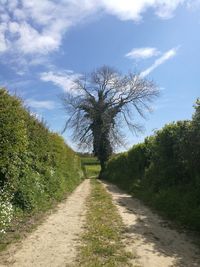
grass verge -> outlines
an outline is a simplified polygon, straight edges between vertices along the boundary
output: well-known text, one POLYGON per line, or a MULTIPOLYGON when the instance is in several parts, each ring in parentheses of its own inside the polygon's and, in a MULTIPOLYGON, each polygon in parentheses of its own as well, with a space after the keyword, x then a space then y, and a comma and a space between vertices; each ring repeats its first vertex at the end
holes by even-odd
POLYGON ((102 185, 99 181, 95 179, 91 179, 92 187, 91 195, 89 196, 87 204, 88 206, 88 210, 86 216, 86 228, 82 237, 82 244, 80 250, 78 262, 78 266, 87 267, 98 267, 102 266, 109 267, 119 267, 132 266, 129 262, 131 255, 125 251, 121 238, 123 230, 123 224, 120 216, 118 213, 117 209, 112 202, 111 196, 106 191, 102 185))

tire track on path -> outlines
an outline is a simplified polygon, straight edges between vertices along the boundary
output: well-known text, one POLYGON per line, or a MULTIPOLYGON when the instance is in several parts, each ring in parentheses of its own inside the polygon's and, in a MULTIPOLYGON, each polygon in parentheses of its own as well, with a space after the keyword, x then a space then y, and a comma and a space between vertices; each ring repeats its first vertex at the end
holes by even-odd
POLYGON ((72 266, 75 260, 77 253, 77 247, 79 243, 78 239, 83 230, 83 228, 86 210, 86 199, 90 192, 90 180, 86 178, 65 201, 58 205, 57 211, 49 216, 36 230, 25 239, 17 245, 12 245, 0 259, 0 267, 6 266, 21 267, 61 267, 72 266))
POLYGON ((112 196, 113 200, 117 207, 125 225, 126 229, 124 239, 124 244, 131 253, 136 256, 139 264, 144 267, 200 267, 200 250, 195 246, 190 238, 185 233, 181 233, 176 230, 169 228, 167 222, 161 219, 158 215, 154 213, 137 199, 134 198, 117 188, 117 186, 104 182, 103 183, 112 196))

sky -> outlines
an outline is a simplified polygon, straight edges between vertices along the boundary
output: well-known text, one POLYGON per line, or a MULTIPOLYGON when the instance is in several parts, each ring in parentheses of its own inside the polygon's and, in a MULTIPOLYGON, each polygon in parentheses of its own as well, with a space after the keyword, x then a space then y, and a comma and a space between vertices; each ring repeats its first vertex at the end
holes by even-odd
MULTIPOLYGON (((51 130, 61 133, 63 129, 67 116, 61 104, 60 97, 64 92, 69 92, 74 80, 82 74, 88 73, 103 65, 114 67, 124 74, 130 71, 140 72, 142 77, 153 80, 160 89, 161 95, 152 105, 152 113, 148 114, 146 120, 136 116, 136 120, 144 125, 145 131, 137 137, 127 131, 127 146, 121 150, 127 149, 133 145, 143 141, 145 137, 153 134, 155 130, 162 128, 165 124, 179 120, 191 119, 194 110, 193 106, 200 92, 200 0, 28 0, 0 0, 0 87, 6 87, 11 94, 15 93, 23 99, 25 104, 39 119, 43 118, 51 130)), ((62 134, 65 139, 75 150, 79 148, 70 140, 70 132, 62 134)))

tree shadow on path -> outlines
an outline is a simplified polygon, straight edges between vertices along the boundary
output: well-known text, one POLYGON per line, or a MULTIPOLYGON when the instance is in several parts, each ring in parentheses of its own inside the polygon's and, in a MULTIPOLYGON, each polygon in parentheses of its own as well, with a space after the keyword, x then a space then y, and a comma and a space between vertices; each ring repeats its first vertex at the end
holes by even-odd
POLYGON ((154 257, 154 260, 160 256, 173 259, 173 265, 163 265, 158 267, 174 266, 179 267, 200 267, 200 250, 192 243, 192 239, 185 233, 174 229, 171 229, 168 222, 162 219, 156 214, 138 200, 132 197, 115 186, 104 181, 105 186, 112 195, 122 214, 123 220, 126 226, 125 233, 128 239, 133 239, 135 245, 145 250, 146 251, 147 258, 149 253, 154 257))

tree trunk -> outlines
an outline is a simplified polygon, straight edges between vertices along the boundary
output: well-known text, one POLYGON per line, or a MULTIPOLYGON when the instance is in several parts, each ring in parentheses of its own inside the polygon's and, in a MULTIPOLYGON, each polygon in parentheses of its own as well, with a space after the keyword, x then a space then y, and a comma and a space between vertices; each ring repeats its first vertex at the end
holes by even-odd
POLYGON ((99 179, 103 179, 103 174, 105 170, 105 162, 104 161, 100 161, 101 169, 99 175, 99 179))

